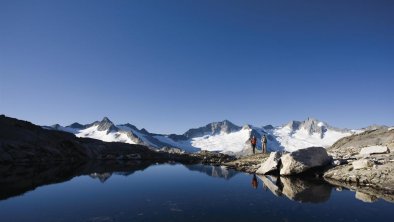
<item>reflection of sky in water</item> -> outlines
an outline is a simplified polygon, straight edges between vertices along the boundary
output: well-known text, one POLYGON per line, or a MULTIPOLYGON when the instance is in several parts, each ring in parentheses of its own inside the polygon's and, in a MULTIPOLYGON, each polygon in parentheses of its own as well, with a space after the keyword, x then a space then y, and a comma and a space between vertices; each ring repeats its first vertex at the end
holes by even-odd
POLYGON ((189 171, 184 165, 154 165, 143 171, 138 171, 128 176, 114 174, 103 183, 88 176, 81 176, 60 184, 49 185, 40 187, 23 195, 0 201, 0 218, 1 222, 32 221, 186 221, 260 221, 264 220, 299 221, 337 221, 341 220, 346 221, 352 220, 365 221, 387 221, 393 214, 394 204, 380 200, 371 204, 362 202, 354 198, 355 193, 346 190, 339 192, 332 190, 331 195, 328 201, 316 204, 292 201, 284 197, 276 197, 270 191, 263 188, 262 181, 258 178, 258 189, 253 189, 251 184, 253 175, 239 173, 231 176, 228 180, 218 177, 208 177, 206 168, 200 172, 196 170, 189 171))

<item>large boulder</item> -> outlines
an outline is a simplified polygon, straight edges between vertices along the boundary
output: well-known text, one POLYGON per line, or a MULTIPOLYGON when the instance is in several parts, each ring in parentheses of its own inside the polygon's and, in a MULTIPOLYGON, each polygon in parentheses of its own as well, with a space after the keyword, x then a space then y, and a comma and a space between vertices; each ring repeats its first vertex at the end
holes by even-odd
POLYGON ((282 164, 280 170, 280 175, 287 175, 298 174, 315 167, 325 166, 331 162, 331 158, 323 147, 310 147, 308 148, 302 149, 295 151, 291 153, 285 154, 281 157, 281 162, 282 164))
POLYGON ((262 175, 275 171, 279 169, 279 162, 281 157, 281 153, 279 152, 271 152, 269 157, 261 166, 256 172, 256 174, 260 174, 262 175))

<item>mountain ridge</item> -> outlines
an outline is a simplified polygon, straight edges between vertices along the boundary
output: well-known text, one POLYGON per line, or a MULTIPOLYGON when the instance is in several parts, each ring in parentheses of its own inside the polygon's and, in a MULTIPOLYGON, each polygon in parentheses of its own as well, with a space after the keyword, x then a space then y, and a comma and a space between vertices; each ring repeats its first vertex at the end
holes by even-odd
MULTIPOLYGON (((293 120, 280 126, 266 125, 262 127, 256 127, 247 123, 241 127, 226 119, 222 121, 212 122, 200 127, 192 128, 181 134, 164 134, 152 133, 143 128, 139 128, 129 123, 115 125, 108 117, 104 117, 101 121, 96 121, 92 123, 84 125, 76 122, 68 126, 64 127, 58 124, 43 127, 58 130, 71 132, 80 137, 87 137, 109 141, 123 142, 133 144, 139 144, 158 149, 165 147, 173 147, 182 149, 189 152, 194 152, 200 150, 218 151, 229 154, 234 154, 247 155, 251 153, 250 142, 250 136, 255 135, 258 140, 258 147, 261 147, 261 136, 266 135, 268 139, 268 146, 269 150, 283 150, 292 151, 310 146, 318 146, 329 147, 339 139, 356 133, 363 132, 363 130, 354 130, 337 128, 315 118, 309 117, 305 120, 301 121, 293 120)), ((386 127, 384 126, 372 126, 375 127, 386 127)))

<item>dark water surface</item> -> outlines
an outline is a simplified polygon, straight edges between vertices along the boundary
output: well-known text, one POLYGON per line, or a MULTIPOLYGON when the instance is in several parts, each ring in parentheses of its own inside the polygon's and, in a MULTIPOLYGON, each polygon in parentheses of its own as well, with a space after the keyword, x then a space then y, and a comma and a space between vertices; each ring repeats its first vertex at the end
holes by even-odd
POLYGON ((32 221, 36 222, 55 221, 93 221, 98 222, 107 221, 394 221, 394 204, 380 199, 370 204, 360 200, 361 195, 356 199, 355 192, 344 189, 340 191, 326 183, 296 179, 265 177, 255 177, 249 174, 240 173, 220 167, 197 165, 166 164, 154 165, 145 164, 109 167, 101 167, 94 164, 90 166, 81 165, 77 167, 63 166, 39 167, 34 168, 9 166, 8 168, 2 167, 0 171, 0 222, 32 221))

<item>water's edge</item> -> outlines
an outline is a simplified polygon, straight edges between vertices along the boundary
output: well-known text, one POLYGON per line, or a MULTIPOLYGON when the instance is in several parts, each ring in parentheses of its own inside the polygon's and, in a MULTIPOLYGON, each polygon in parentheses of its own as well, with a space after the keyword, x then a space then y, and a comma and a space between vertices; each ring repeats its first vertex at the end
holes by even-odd
MULTIPOLYGON (((94 178, 97 178, 104 182, 113 172, 127 176, 139 171, 143 171, 152 165, 161 164, 178 164, 173 162, 131 161, 117 161, 99 161, 77 162, 68 162, 66 161, 48 164, 18 164, 0 165, 0 201, 24 194, 37 188, 46 185, 66 182, 78 176, 87 175, 94 178)), ((333 189, 339 190, 346 189, 356 192, 355 198, 365 202, 373 202, 379 199, 379 198, 389 202, 394 202, 394 195, 374 190, 357 187, 351 184, 343 184, 332 181, 326 181, 322 178, 310 176, 285 177, 269 176, 258 176, 251 174, 253 177, 252 184, 257 183, 257 178, 265 189, 270 191, 276 196, 283 196, 288 198, 288 199, 304 203, 317 203, 324 202, 330 199, 331 191, 333 189)), ((191 171, 198 171, 204 173, 209 176, 229 179, 239 173, 247 173, 229 169, 224 166, 218 166, 198 164, 182 164, 191 171)))

